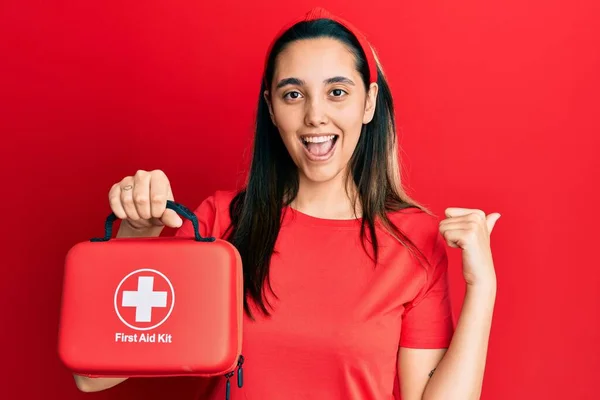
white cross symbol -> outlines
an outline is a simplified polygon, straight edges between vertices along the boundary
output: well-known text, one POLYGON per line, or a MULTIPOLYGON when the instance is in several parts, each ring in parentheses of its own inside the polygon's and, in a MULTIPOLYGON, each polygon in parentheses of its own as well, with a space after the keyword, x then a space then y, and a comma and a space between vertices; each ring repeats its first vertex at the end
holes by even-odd
POLYGON ((135 322, 151 322, 152 307, 167 307, 167 292, 162 291, 158 292, 153 291, 154 276, 138 276, 138 287, 137 291, 123 291, 122 307, 135 307, 136 311, 135 322))

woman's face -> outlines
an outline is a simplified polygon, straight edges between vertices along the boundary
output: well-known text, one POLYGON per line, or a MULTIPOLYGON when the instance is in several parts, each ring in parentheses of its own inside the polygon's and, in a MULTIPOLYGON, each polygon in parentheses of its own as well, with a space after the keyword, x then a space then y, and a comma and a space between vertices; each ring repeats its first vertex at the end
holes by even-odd
POLYGON ((301 179, 307 179, 313 182, 326 182, 338 176, 347 166, 357 144, 363 124, 370 122, 373 117, 378 87, 374 83, 367 94, 361 76, 356 69, 355 57, 341 42, 330 38, 319 38, 292 42, 276 59, 271 93, 265 92, 265 98, 270 107, 272 121, 276 126, 291 157, 299 169, 301 179))

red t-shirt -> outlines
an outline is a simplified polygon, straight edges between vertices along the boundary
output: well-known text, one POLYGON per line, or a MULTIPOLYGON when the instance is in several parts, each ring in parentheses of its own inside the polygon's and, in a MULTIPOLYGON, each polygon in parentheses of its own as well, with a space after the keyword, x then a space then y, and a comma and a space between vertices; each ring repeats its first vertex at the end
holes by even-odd
MULTIPOLYGON (((287 207, 270 266, 271 283, 277 299, 267 290, 269 303, 274 306, 270 318, 255 312, 255 322, 245 317, 243 327, 244 385, 240 390, 232 379, 231 400, 269 400, 342 399, 379 400, 394 399, 397 394, 397 354, 400 346, 415 348, 447 348, 452 338, 453 326, 447 280, 447 258, 445 244, 438 230, 438 220, 419 210, 409 209, 390 214, 390 218, 427 256, 433 267, 419 264, 406 248, 383 230, 378 231, 380 247, 380 263, 376 267, 360 245, 360 220, 332 220, 313 217, 287 207)), ((231 191, 218 191, 204 201, 195 211, 200 223, 201 234, 222 237, 230 222, 228 207, 235 193, 231 191)), ((224 400, 225 378, 202 379, 199 399, 224 400)), ((187 219, 176 235, 193 236, 192 224, 187 219)))

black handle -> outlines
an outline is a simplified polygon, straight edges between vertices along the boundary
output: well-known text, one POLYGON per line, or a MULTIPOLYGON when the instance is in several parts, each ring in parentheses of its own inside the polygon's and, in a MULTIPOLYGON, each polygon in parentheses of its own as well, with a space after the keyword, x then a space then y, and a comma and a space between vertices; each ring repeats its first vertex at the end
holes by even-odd
MULTIPOLYGON (((201 242, 211 242, 215 241, 215 237, 201 237, 199 230, 199 224, 196 215, 190 210, 181 204, 167 199, 166 208, 176 211, 180 215, 186 218, 192 222, 194 228, 195 240, 201 242)), ((111 240, 113 224, 117 218, 115 214, 111 213, 107 218, 105 224, 105 236, 102 238, 93 238, 89 240, 92 242, 99 242, 111 240)))

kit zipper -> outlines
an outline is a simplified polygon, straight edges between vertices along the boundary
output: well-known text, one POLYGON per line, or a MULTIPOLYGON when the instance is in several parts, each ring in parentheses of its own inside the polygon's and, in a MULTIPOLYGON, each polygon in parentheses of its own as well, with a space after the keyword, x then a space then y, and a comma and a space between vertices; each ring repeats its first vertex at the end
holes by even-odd
POLYGON ((235 374, 237 369, 237 384, 238 388, 242 388, 243 384, 243 370, 242 366, 244 362, 244 358, 243 355, 240 355, 237 364, 236 368, 232 371, 226 374, 225 376, 227 380, 226 383, 226 394, 225 399, 230 400, 231 391, 231 387, 230 378, 235 374))

